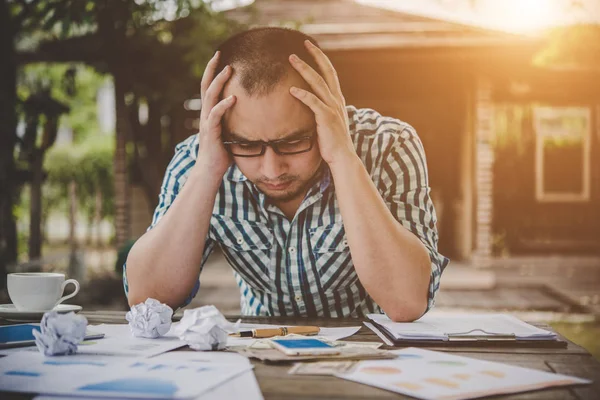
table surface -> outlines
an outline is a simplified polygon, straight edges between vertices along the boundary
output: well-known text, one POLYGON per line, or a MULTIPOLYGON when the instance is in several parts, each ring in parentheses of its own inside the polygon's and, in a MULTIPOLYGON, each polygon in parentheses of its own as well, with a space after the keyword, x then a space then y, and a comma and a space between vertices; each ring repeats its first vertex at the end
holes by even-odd
MULTIPOLYGON (((470 348, 426 347, 430 350, 437 350, 479 359, 499 362, 551 372, 572 375, 593 380, 591 385, 563 388, 549 389, 503 396, 494 396, 494 398, 511 399, 586 399, 595 400, 600 399, 600 363, 581 347, 569 342, 567 348, 543 348, 521 349, 476 347, 470 348)), ((410 398, 399 394, 329 376, 305 376, 288 374, 289 365, 268 365, 256 360, 252 360, 256 377, 265 399, 357 399, 361 398, 378 399, 395 398, 393 399, 410 398)), ((342 340, 380 342, 381 340, 370 330, 364 326, 362 319, 333 319, 281 317, 242 317, 242 322, 287 325, 313 325, 325 327, 361 326, 361 330, 351 337, 342 340)), ((81 313, 87 317, 90 324, 111 323, 127 323, 124 317, 125 312, 117 311, 89 311, 81 313)), ((6 399, 24 399, 32 396, 3 393, 0 397, 6 399)), ((384 345, 383 349, 393 349, 384 345)), ((229 318, 236 321, 236 316, 229 318)))

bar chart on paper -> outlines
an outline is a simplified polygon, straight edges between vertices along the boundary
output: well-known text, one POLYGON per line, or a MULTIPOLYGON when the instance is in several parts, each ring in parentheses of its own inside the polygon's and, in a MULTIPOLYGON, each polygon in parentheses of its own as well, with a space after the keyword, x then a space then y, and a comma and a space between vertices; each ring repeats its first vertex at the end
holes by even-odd
POLYGON ((73 355, 63 359, 49 359, 38 353, 28 352, 9 354, 0 360, 0 387, 2 391, 34 393, 57 395, 76 395, 90 397, 133 398, 189 398, 196 397, 253 368, 249 363, 226 364, 212 363, 188 363, 169 360, 136 359, 119 357, 79 355, 73 355))

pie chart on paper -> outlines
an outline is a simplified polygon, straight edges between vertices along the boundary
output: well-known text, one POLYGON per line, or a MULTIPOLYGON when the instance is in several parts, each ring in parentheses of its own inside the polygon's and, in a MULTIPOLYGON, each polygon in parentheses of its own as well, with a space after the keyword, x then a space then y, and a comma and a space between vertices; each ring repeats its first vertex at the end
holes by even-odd
POLYGON ((361 373, 380 375, 400 374, 402 372, 399 368, 388 366, 372 366, 370 367, 365 367, 360 370, 361 373))

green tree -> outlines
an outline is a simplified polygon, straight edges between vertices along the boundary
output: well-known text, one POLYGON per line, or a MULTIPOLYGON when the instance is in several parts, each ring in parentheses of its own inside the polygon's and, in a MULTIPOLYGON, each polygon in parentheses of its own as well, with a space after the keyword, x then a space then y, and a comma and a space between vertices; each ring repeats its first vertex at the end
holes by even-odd
POLYGON ((43 165, 46 151, 52 146, 57 136, 58 128, 58 116, 72 110, 66 117, 61 118, 61 126, 70 128, 76 140, 82 140, 91 134, 97 134, 99 129, 96 112, 96 94, 104 80, 90 68, 83 65, 55 65, 38 63, 26 66, 19 71, 18 86, 18 95, 26 125, 25 132, 18 149, 18 164, 30 170, 32 174, 30 185, 30 221, 28 255, 30 259, 40 258, 43 238, 42 232, 43 222, 48 213, 44 212, 43 199, 42 193, 44 176, 43 165), (42 141, 38 138, 40 129, 42 141))
POLYGON ((100 132, 97 111, 97 94, 107 79, 106 75, 100 74, 91 67, 81 63, 34 63, 25 65, 18 70, 18 77, 17 92, 19 101, 22 102, 41 88, 48 90, 51 97, 70 108, 70 112, 61 117, 61 127, 67 128, 72 131, 74 142, 78 143, 100 132))
POLYGON ((600 24, 579 24, 577 25, 556 28, 549 32, 548 37, 548 43, 536 56, 534 62, 539 65, 544 66, 552 66, 565 67, 600 72, 600 24))
POLYGON ((126 146, 129 141, 134 142, 136 164, 149 195, 156 192, 161 173, 164 169, 165 148, 172 147, 174 138, 181 134, 186 116, 181 107, 183 101, 196 93, 204 66, 212 54, 216 43, 241 27, 228 21, 220 14, 214 13, 205 2, 192 0, 151 0, 141 1, 119 0, 49 0, 41 1, 19 0, 1 0, 0 5, 0 247, 0 270, 16 258, 16 230, 12 211, 18 188, 29 179, 27 170, 19 171, 14 162, 15 149, 19 140, 16 134, 16 79, 18 66, 36 62, 80 62, 92 66, 98 71, 112 75, 115 84, 116 126, 114 176, 116 201, 115 216, 118 243, 123 243, 127 237, 128 218, 127 211, 128 164, 126 146), (144 125, 137 120, 137 106, 142 103, 148 103, 150 111, 148 123, 144 125), (165 127, 160 121, 171 121, 165 127))

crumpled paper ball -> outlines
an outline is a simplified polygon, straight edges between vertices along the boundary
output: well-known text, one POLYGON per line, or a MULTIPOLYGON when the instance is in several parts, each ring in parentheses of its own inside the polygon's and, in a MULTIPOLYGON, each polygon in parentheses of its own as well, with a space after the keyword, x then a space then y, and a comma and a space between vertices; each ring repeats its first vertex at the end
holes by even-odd
POLYGON ((163 336, 170 330, 173 311, 168 305, 162 303, 155 299, 149 298, 145 302, 133 306, 130 311, 126 313, 126 318, 129 323, 130 330, 135 337, 152 338, 163 336))
POLYGON ((88 320, 83 316, 77 315, 72 312, 65 314, 60 314, 55 311, 51 311, 44 314, 40 324, 41 332, 35 329, 32 332, 35 338, 36 347, 46 356, 63 355, 74 354, 77 350, 78 345, 85 337, 88 320))
POLYGON ((185 310, 182 319, 174 329, 175 334, 189 345, 193 350, 222 350, 226 347, 228 334, 238 332, 239 328, 239 321, 235 324, 228 322, 215 306, 209 305, 190 310, 185 310))

